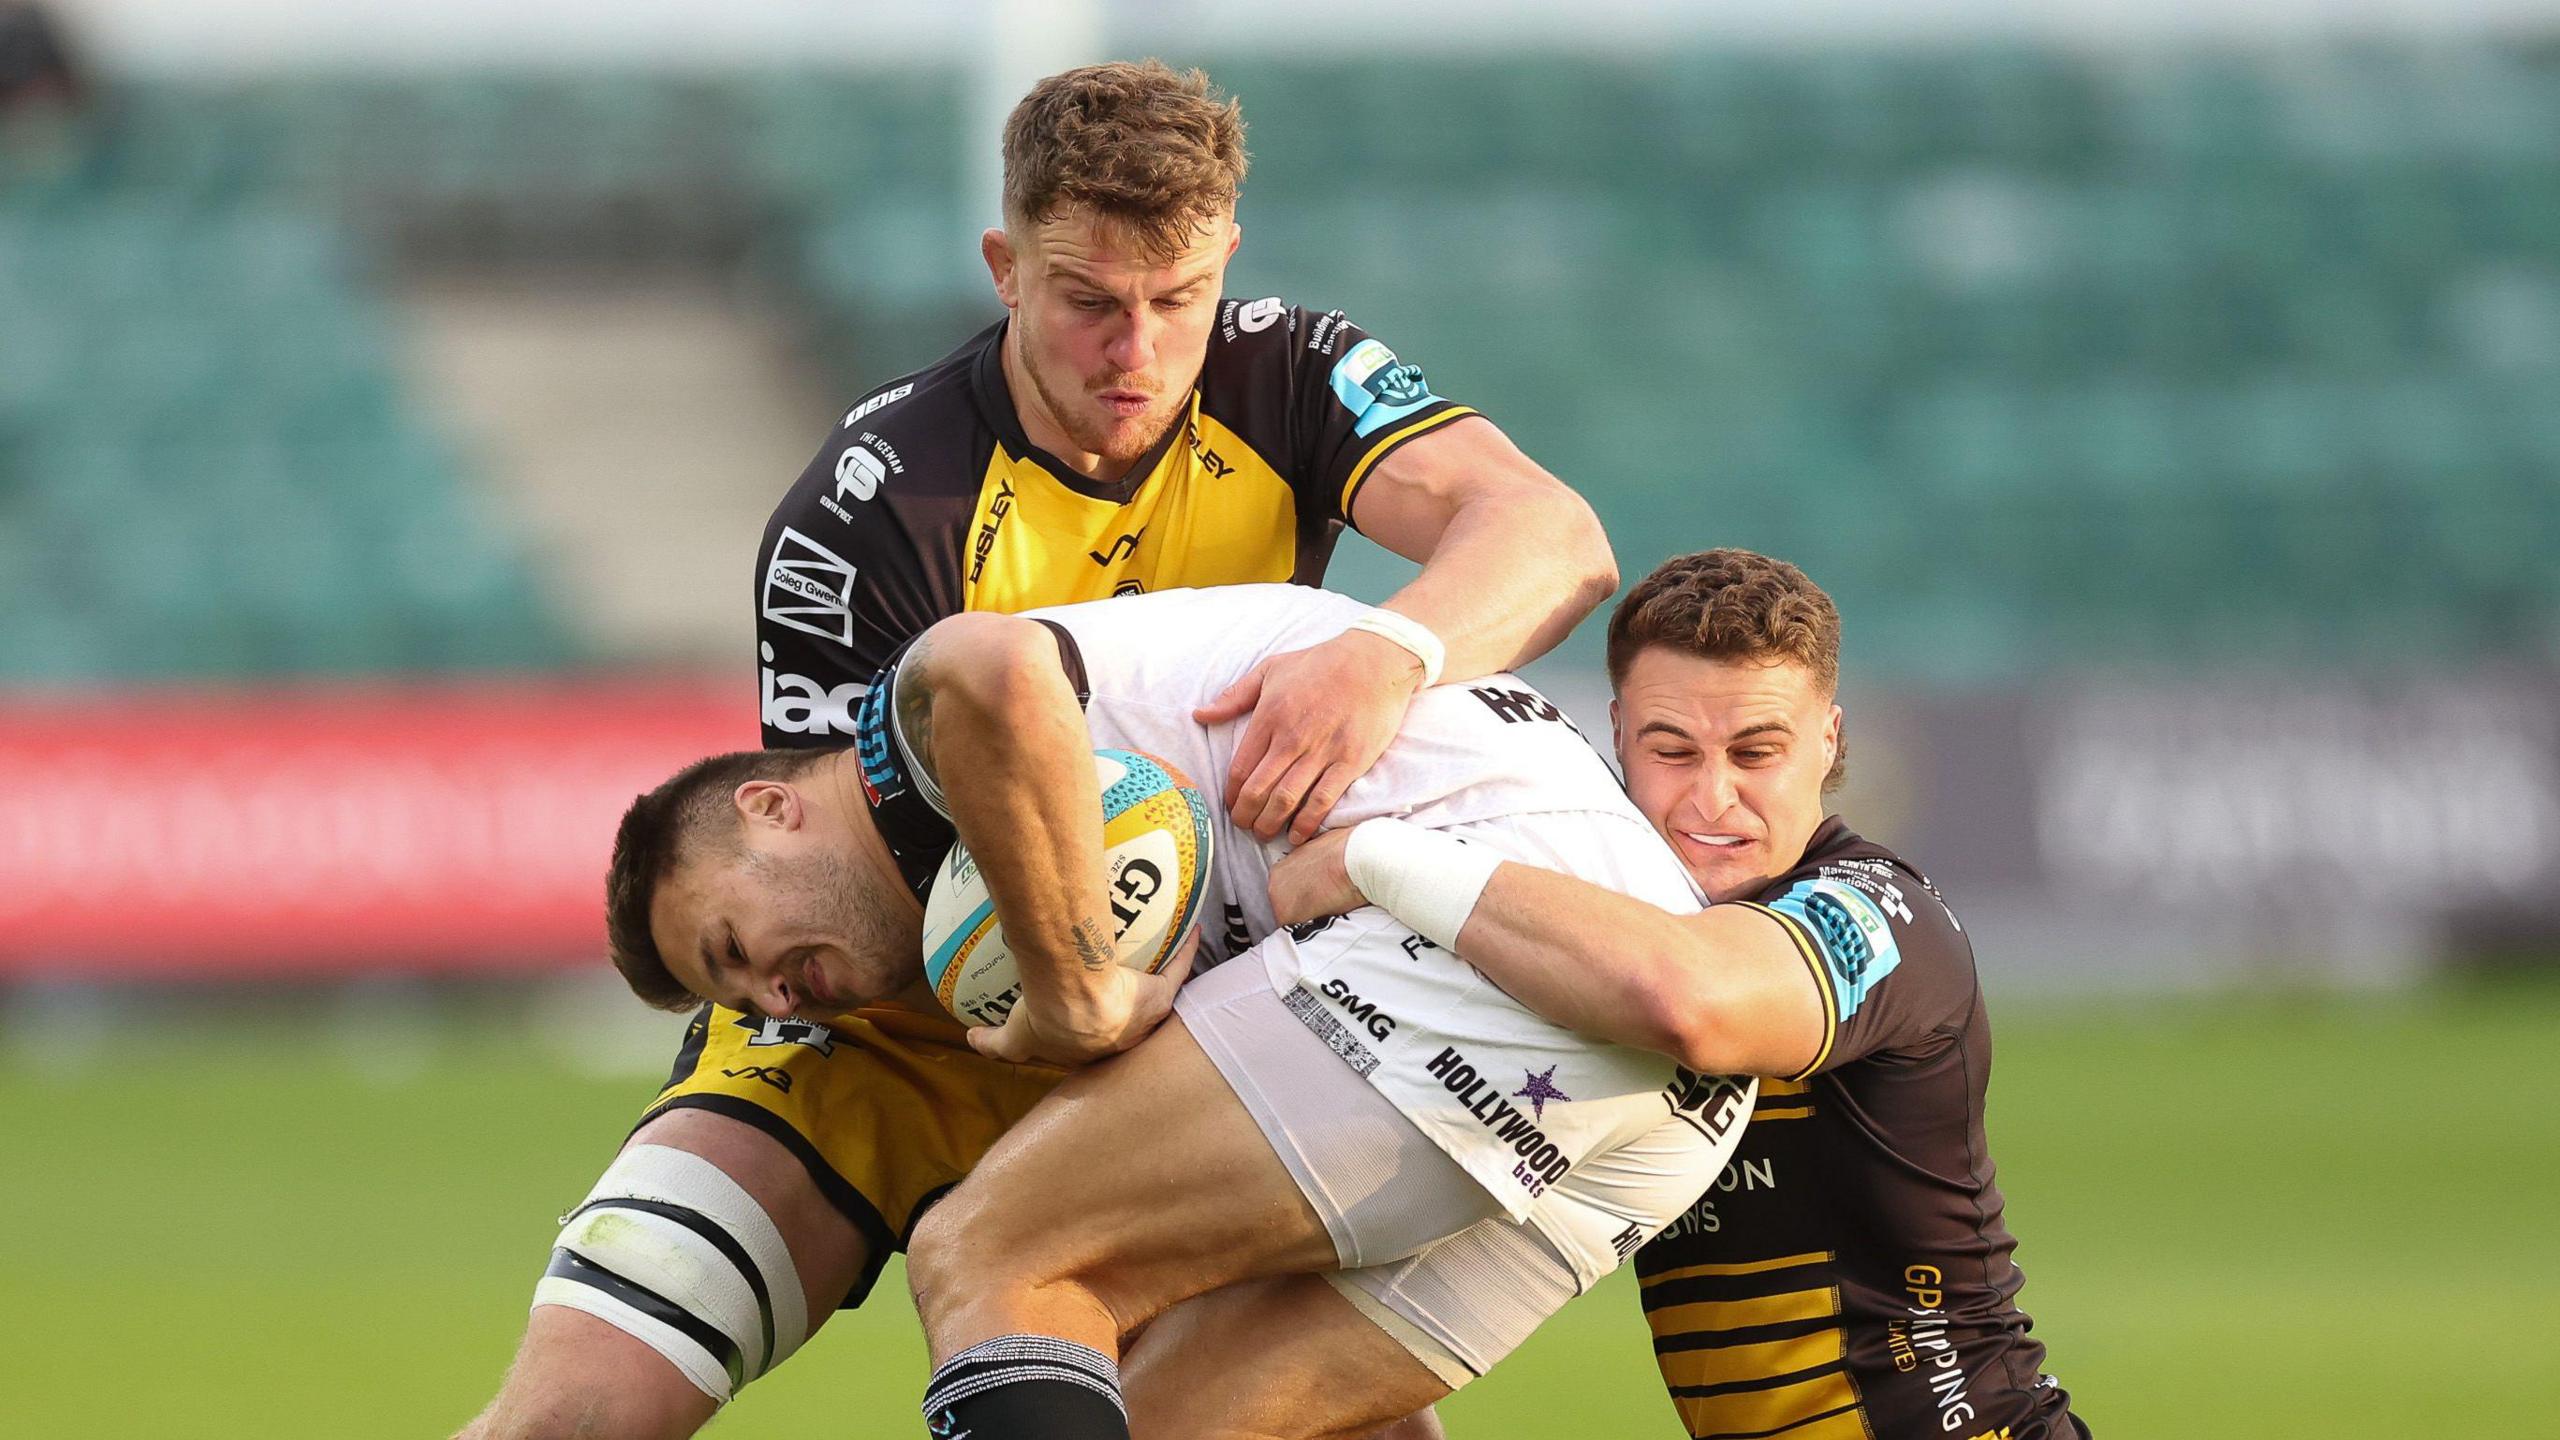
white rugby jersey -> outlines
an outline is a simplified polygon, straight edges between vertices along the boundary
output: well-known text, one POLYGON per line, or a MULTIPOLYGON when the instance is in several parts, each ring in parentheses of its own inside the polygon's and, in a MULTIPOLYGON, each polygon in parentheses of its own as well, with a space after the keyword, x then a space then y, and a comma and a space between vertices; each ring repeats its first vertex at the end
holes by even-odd
MULTIPOLYGON (((1672 1168, 1710 1182, 1740 1123, 1699 1123, 1700 1098, 1731 1095, 1733 1087, 1702 1087, 1667 1057, 1581 1038, 1527 1010, 1460 959, 1415 937, 1389 967, 1364 962, 1362 947, 1271 942, 1258 949, 1278 991, 1305 995, 1291 1007, 1322 1036, 1321 1014, 1351 994, 1366 1007, 1357 1039, 1336 1034, 1327 1042, 1497 1198, 1515 1220, 1527 1217, 1541 1194, 1580 1160, 1663 1127, 1696 1135, 1696 1154, 1671 1159, 1672 1168)), ((1220 798, 1244 721, 1204 727, 1192 715, 1267 657, 1328 641, 1372 608, 1332 592, 1278 584, 1167 591, 1021 612, 1066 634, 1093 744, 1143 751, 1171 764, 1207 796, 1220 822, 1199 967, 1230 959, 1277 929, 1266 892, 1270 867, 1289 845, 1261 841, 1226 817, 1220 798)), ((1702 906, 1693 881, 1627 796, 1605 761, 1557 707, 1516 676, 1500 674, 1423 691, 1377 765, 1348 789, 1327 820, 1335 828, 1386 815, 1436 829, 1453 829, 1511 859, 1561 870, 1678 913, 1702 906), (1538 816, 1571 814, 1577 842, 1599 833, 1600 843, 1550 848, 1538 836, 1538 816)), ((1615 1260, 1592 1256, 1586 1279, 1615 1260)))
MULTIPOLYGON (((1266 658, 1333 639, 1372 608, 1339 594, 1294 585, 1270 584, 1167 591, 1022 612, 1065 630, 1080 651, 1088 726, 1095 744, 1141 750, 1170 762, 1202 789, 1221 814, 1215 867, 1228 933, 1208 935, 1220 960, 1274 928, 1265 885, 1271 864, 1291 847, 1284 841, 1263 843, 1225 817, 1219 801, 1245 721, 1203 727, 1191 715, 1266 658)), ((1371 770, 1345 792, 1326 823, 1336 829, 1381 815, 1433 828, 1560 810, 1620 813, 1641 833, 1639 849, 1655 863, 1625 877, 1666 909, 1695 910, 1700 901, 1686 872, 1633 805, 1606 762, 1556 706, 1515 675, 1499 674, 1464 683, 1438 686, 1417 696, 1398 734, 1371 770)))

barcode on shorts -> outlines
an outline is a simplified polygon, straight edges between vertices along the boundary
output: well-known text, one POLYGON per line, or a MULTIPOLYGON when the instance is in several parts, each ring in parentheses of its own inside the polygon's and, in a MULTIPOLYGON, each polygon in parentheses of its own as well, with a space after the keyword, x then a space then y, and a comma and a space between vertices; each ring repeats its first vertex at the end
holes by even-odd
POLYGON ((1325 1009, 1323 1002, 1305 990, 1291 987, 1282 998, 1285 1007, 1325 1044, 1364 1078, 1378 1067, 1378 1057, 1335 1016, 1325 1009))

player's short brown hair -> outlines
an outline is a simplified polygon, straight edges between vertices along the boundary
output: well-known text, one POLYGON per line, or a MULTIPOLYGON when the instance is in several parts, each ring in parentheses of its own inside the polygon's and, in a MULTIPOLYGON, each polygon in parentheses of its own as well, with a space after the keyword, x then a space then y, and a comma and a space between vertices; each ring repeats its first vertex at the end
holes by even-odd
MULTIPOLYGON (((1837 694, 1841 622, 1833 600, 1794 564, 1746 550, 1723 548, 1683 554, 1664 562, 1631 589, 1614 610, 1608 626, 1606 661, 1613 687, 1622 683, 1635 657, 1647 647, 1660 646, 1705 659, 1762 663, 1789 662, 1803 666, 1822 695, 1837 694)), ((1835 788, 1846 774, 1846 736, 1823 788, 1835 788)))
POLYGON ((804 749, 732 752, 695 761, 651 791, 636 797, 620 821, 605 886, 609 956, 636 996, 654 1008, 675 1011, 700 1003, 669 970, 652 934, 651 913, 658 884, 698 847, 724 840, 734 844, 741 822, 730 800, 738 787, 752 780, 795 780, 832 751, 804 749))
POLYGON ((1206 227, 1233 210, 1245 173, 1244 124, 1238 102, 1219 93, 1199 69, 1177 72, 1151 59, 1087 66, 1048 77, 1034 86, 1012 111, 1003 133, 1003 202, 1007 224, 1028 228, 1074 207, 1089 208, 1105 221, 1121 228, 1153 259, 1175 256, 1206 227))

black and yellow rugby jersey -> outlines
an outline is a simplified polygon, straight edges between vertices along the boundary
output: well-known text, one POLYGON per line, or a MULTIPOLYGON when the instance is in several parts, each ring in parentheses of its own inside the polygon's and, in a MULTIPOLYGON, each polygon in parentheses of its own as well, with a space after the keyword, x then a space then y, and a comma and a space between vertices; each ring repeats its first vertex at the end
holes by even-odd
POLYGON ((1927 1436, 1996 1440, 2085 1435, 2015 1300, 2022 1282, 1985 1138, 1984 1105, 1992 1046, 1969 939, 1922 873, 1831 817, 1813 836, 1799 865, 1744 901, 1785 926, 1824 997, 1823 1049, 1805 1075, 1763 1082, 1751 1122, 1730 1165, 1698 1203, 1639 1251, 1635 1261, 1659 1365, 1680 1416, 1693 1437, 1861 1440, 1927 1436))
POLYGON ((1119 482, 1099 483, 1078 475, 1026 440, 1002 369, 1000 321, 933 366, 879 388, 854 405, 769 520, 757 562, 760 710, 766 746, 844 744, 866 684, 903 642, 960 609, 1010 611, 1173 587, 1320 579, 1359 488, 1396 447, 1476 412, 1433 396, 1420 370, 1335 312, 1319 314, 1271 298, 1223 302, 1183 418, 1119 482))

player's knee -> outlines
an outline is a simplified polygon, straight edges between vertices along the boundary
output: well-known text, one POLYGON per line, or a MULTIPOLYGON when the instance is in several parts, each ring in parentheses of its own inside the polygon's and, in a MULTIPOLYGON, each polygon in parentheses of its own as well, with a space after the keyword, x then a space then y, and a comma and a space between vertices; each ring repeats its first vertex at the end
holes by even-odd
POLYGON ((1058 1226, 1020 1223, 999 1182, 983 1173, 930 1208, 911 1230, 907 1250, 907 1274, 919 1313, 929 1320, 972 1299, 1012 1293, 1078 1279, 1062 1264, 1058 1226))
POLYGON ((712 1161, 684 1150, 653 1143, 628 1146, 566 1222, 533 1303, 583 1312, 647 1347, 715 1405, 792 1354, 806 1339, 811 1325, 798 1269, 781 1229, 759 1200, 712 1161))
POLYGON ((973 1280, 969 1273, 965 1251, 967 1242, 966 1213, 971 1206, 956 1193, 933 1206, 915 1223, 908 1240, 906 1274, 918 1315, 929 1323, 974 1286, 995 1283, 996 1276, 982 1274, 973 1280))
POLYGON ((589 1440, 606 1434, 621 1440, 687 1440, 716 1412, 717 1404, 644 1343, 588 1315, 558 1307, 536 1307, 515 1363, 492 1404, 461 1431, 455 1440, 589 1440))

